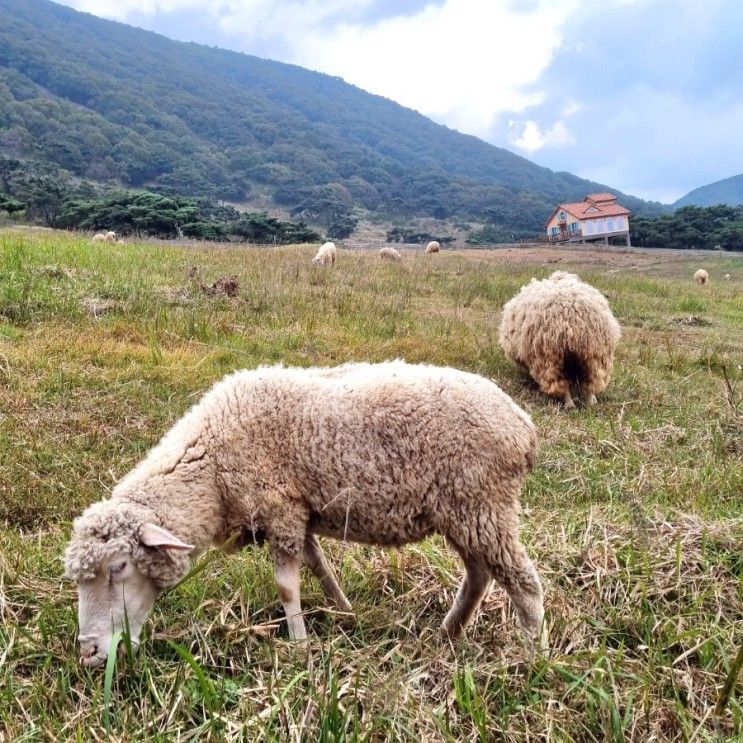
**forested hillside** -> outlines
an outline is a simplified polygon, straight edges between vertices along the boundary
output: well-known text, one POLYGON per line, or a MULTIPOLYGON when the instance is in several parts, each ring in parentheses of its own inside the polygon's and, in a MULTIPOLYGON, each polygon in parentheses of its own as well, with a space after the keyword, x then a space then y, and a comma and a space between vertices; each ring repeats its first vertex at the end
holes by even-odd
MULTIPOLYGON (((555 201, 578 199, 605 186, 543 168, 509 152, 434 123, 419 114, 331 77, 293 66, 203 46, 173 41, 158 35, 77 12, 44 0, 0 0, 0 156, 24 162, 36 161, 35 169, 52 165, 97 182, 203 198, 245 201, 257 194, 314 223, 328 225, 358 208, 397 217, 424 216, 488 219, 513 230, 538 231, 555 201)), ((621 201, 635 212, 658 213, 661 207, 623 195, 621 201)))
POLYGON ((673 206, 678 207, 694 205, 699 206, 712 206, 720 204, 731 206, 743 205, 743 174, 734 176, 695 189, 675 202, 673 206))

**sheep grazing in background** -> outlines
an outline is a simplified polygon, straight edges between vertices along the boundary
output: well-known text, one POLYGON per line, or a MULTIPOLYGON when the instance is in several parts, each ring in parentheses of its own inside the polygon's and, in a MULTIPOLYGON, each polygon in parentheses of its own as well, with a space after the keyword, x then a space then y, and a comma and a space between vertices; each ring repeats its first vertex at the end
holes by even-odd
POLYGON ((708 283, 709 277, 708 273, 705 269, 700 269, 695 272, 693 279, 696 283, 700 285, 704 285, 708 283))
POLYGON ((107 242, 106 234, 102 233, 98 233, 92 236, 92 242, 96 243, 103 242, 107 242))
POLYGON ((605 298, 598 290, 583 282, 575 275, 559 271, 542 281, 534 279, 504 306, 498 339, 507 356, 526 370, 546 395, 562 398, 566 408, 574 407, 571 388, 578 391, 588 405, 595 402, 595 395, 605 389, 611 377, 614 352, 620 338, 620 327, 613 315, 605 298))
POLYGON ((439 252, 440 248, 440 243, 437 241, 430 241, 427 245, 425 252, 427 254, 435 253, 439 252))
POLYGON ((323 266, 330 266, 335 264, 337 253, 337 248, 333 242, 325 242, 319 249, 315 257, 313 258, 312 263, 323 266))
POLYGON ((726 273, 723 278, 726 280, 730 280, 731 279, 731 275, 728 273, 726 273))
POLYGON ((402 257, 400 253, 396 249, 388 247, 382 247, 379 252, 381 258, 387 260, 397 261, 401 261, 402 257))
POLYGON ((462 557, 467 574, 443 623, 443 635, 454 638, 471 619, 494 578, 505 588, 517 610, 519 623, 528 640, 545 647, 542 589, 538 575, 518 536, 519 492, 536 456, 537 436, 530 417, 491 381, 459 370, 394 361, 378 364, 354 363, 327 369, 266 368, 236 372, 220 382, 169 431, 138 466, 113 489, 112 498, 90 505, 76 521, 65 555, 66 574, 78 584, 81 662, 89 667, 104 663, 113 633, 123 628, 125 612, 132 642, 138 644, 143 624, 160 591, 177 583, 188 571, 191 558, 212 545, 266 542, 273 552, 276 583, 292 640, 307 637, 300 600, 299 567, 303 559, 317 577, 328 597, 344 612, 351 608, 320 548, 317 535, 370 544, 400 546, 439 532, 462 557))
POLYGON ((108 231, 105 235, 107 241, 110 242, 116 242, 116 233, 113 231, 108 231))

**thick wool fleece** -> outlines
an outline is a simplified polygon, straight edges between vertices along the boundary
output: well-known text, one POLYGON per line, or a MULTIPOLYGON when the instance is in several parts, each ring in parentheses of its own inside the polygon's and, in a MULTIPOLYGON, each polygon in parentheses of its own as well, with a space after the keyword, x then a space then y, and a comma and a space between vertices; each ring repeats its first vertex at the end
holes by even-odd
POLYGON ((694 277, 694 281, 702 286, 708 282, 709 276, 707 271, 703 269, 700 269, 695 272, 694 277))
POLYGON ((504 306, 499 332, 499 340, 508 358, 526 369, 546 395, 562 397, 570 391, 571 383, 580 386, 587 392, 593 394, 603 391, 610 381, 614 355, 621 333, 620 327, 613 315, 606 299, 598 290, 583 282, 576 275, 558 271, 545 280, 538 281, 534 279, 504 306))
POLYGON ((330 242, 326 242, 319 248, 317 253, 312 262, 324 266, 334 265, 337 255, 337 249, 334 243, 330 242))
POLYGON ((187 564, 134 544, 141 525, 151 520, 200 550, 240 533, 241 542, 266 539, 274 549, 300 556, 306 535, 312 533, 374 544, 399 545, 420 539, 433 532, 444 534, 463 557, 472 556, 507 586, 529 582, 541 602, 541 589, 518 537, 518 494, 536 453, 536 431, 528 415, 491 381, 458 370, 394 362, 379 364, 351 364, 329 369, 264 368, 234 373, 219 383, 169 431, 140 464, 115 487, 111 499, 91 506, 75 521, 73 537, 66 554, 67 575, 75 579, 90 577, 105 556, 129 544, 138 563, 154 562, 142 570, 162 585, 172 585, 186 572, 187 564))
POLYGON ((394 248, 385 247, 380 249, 379 253, 381 258, 394 261, 400 261, 402 258, 401 254, 394 248))

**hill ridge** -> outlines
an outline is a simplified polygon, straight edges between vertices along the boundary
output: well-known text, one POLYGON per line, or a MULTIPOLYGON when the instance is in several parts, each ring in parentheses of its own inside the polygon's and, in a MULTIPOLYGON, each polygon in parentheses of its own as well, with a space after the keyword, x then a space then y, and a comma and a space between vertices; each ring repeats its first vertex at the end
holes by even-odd
POLYGON ((685 206, 715 206, 719 204, 734 206, 743 204, 743 174, 739 174, 698 187, 679 199, 673 205, 674 209, 685 206))

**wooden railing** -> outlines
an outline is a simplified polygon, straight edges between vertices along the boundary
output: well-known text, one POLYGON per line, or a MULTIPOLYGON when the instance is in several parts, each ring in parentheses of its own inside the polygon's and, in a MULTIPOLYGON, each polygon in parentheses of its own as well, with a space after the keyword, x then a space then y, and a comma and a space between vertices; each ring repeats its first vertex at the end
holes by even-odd
POLYGON ((569 232, 566 230, 554 235, 548 235, 549 242, 559 242, 566 241, 572 236, 580 236, 580 233, 569 232))

